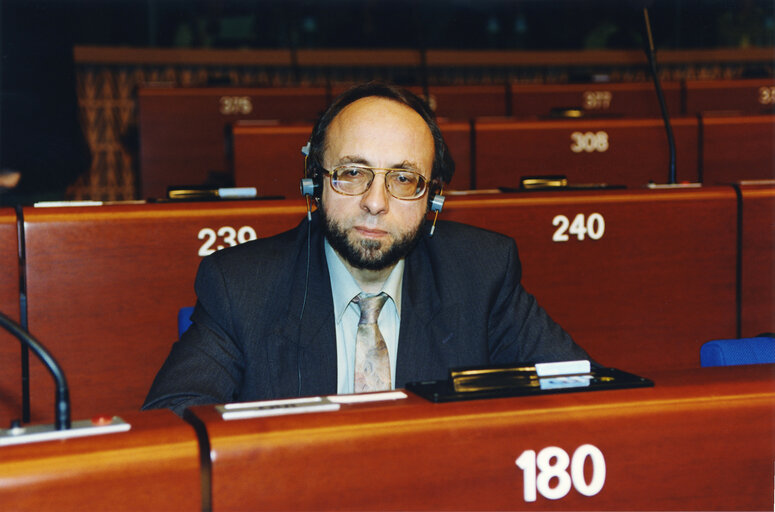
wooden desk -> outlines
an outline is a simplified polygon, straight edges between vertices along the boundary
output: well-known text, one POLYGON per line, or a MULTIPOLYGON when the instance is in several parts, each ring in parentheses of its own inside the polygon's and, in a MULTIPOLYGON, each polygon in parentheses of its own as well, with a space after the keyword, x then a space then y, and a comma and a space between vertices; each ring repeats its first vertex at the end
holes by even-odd
POLYGON ((775 332, 775 182, 769 185, 741 185, 742 207, 741 214, 742 218, 741 271, 741 336, 749 337, 768 332, 775 332))
MULTIPOLYGON (((428 103, 438 118, 447 118, 459 120, 465 120, 483 116, 505 116, 510 114, 508 88, 504 85, 441 85, 441 86, 428 86, 428 103)), ((332 100, 355 84, 348 84, 340 83, 331 86, 331 94, 332 100)), ((421 86, 408 86, 408 90, 421 97, 425 98, 425 89, 421 86)))
POLYGON ((734 112, 738 114, 756 114, 772 112, 775 107, 775 79, 761 79, 685 81, 685 114, 691 115, 705 112, 720 111, 734 112))
MULTIPOLYGON (((549 116, 553 109, 578 109, 591 114, 603 114, 632 117, 661 117, 659 102, 652 82, 634 82, 630 83, 544 84, 532 85, 511 84, 512 115, 517 117, 534 116, 549 116)), ((663 82, 662 87, 669 114, 674 117, 682 114, 681 94, 681 84, 677 82, 663 82)))
MULTIPOLYGON (((66 208, 25 208, 29 326, 32 333, 50 349, 64 369, 69 381, 74 417, 86 417, 116 410, 138 410, 142 404, 153 379, 177 337, 176 319, 178 308, 195 304, 193 282, 201 256, 253 236, 266 237, 293 227, 301 221, 306 210, 303 202, 253 201, 247 202, 156 204, 66 208)), ((53 389, 50 377, 38 363, 31 365, 33 421, 52 421, 53 389)))
POLYGON ((193 428, 167 410, 122 414, 118 415, 132 426, 130 431, 95 436, 0 447, 0 501, 4 510, 23 511, 72 511, 95 510, 127 511, 150 510, 201 510, 199 447, 193 428))
POLYGON ((406 399, 371 404, 343 405, 339 411, 224 421, 212 406, 193 407, 192 412, 204 422, 211 442, 213 510, 559 510, 766 510, 772 504, 775 412, 775 367, 768 364, 749 367, 708 368, 650 374, 656 385, 650 388, 433 404, 410 393, 406 399), (578 469, 572 471, 565 465, 549 461, 549 469, 530 461, 531 450, 541 458, 553 453, 567 456, 578 469), (561 477, 569 487, 550 501, 542 491, 556 489, 561 477), (546 481, 553 465, 561 476, 546 481), (531 469, 537 472, 535 481, 524 484, 531 469), (525 501, 530 491, 535 491, 535 502, 525 501))
MULTIPOLYGON (((13 208, 0 208, 0 274, 0 311, 16 322, 20 322, 20 302, 19 257, 17 231, 17 217, 13 208)), ((21 345, 17 338, 1 330, 0 335, 0 362, 2 369, 0 373, 0 412, 0 428, 6 428, 12 418, 21 418, 22 414, 21 365, 21 345)))
MULTIPOLYGON (((604 183, 634 187, 643 187, 650 181, 666 183, 668 178, 669 152, 666 133, 662 121, 658 119, 630 119, 539 121, 507 120, 477 120, 475 124, 476 155, 475 172, 477 189, 504 187, 518 187, 522 176, 561 174, 567 176, 570 183, 604 183)), ((682 181, 697 181, 698 137, 696 119, 692 118, 673 119, 673 129, 676 146, 677 180, 682 181)))
MULTIPOLYGON (((240 187, 256 187, 261 196, 281 196, 292 199, 300 197, 299 185, 304 169, 304 158, 300 151, 307 142, 312 131, 312 124, 282 124, 255 122, 240 122, 232 126, 232 133, 234 164, 234 177, 236 185, 240 187)), ((445 120, 439 120, 439 125, 456 164, 456 171, 450 187, 460 189, 469 189, 471 182, 471 128, 468 122, 445 120)))
POLYGON ((745 180, 775 179, 775 115, 727 116, 718 116, 706 115, 701 118, 702 128, 702 154, 701 167, 702 181, 706 184, 732 183, 745 180))
POLYGON ((304 171, 304 157, 300 151, 307 142, 312 132, 312 124, 284 124, 241 122, 231 126, 234 176, 236 187, 256 187, 260 196, 280 196, 290 199, 301 198, 300 184, 304 171))
POLYGON ((170 185, 201 185, 216 179, 231 180, 231 165, 226 138, 228 125, 240 119, 255 119, 293 121, 314 120, 327 105, 328 99, 326 88, 219 88, 145 88, 138 91, 140 151, 141 198, 164 198, 170 185))
POLYGON ((430 103, 437 116, 455 119, 470 119, 485 116, 503 116, 510 115, 508 100, 508 89, 502 85, 467 85, 463 86, 429 86, 430 103))
POLYGON ((471 188, 474 179, 473 170, 473 160, 472 160, 474 149, 472 146, 472 124, 468 122, 439 119, 438 124, 455 164, 455 173, 447 189, 467 190, 471 188))
POLYGON ((683 368, 699 366, 699 347, 708 340, 736 336, 735 294, 736 278, 736 195, 731 187, 661 191, 645 190, 593 192, 535 192, 501 196, 451 197, 446 203, 442 217, 486 228, 509 235, 517 241, 523 268, 523 284, 565 329, 602 364, 642 372, 662 368, 683 368), (575 235, 571 229, 574 222, 581 232, 575 235))
MULTIPOLYGON (((505 233, 517 239, 524 270, 524 283, 549 313, 601 362, 637 371, 698 366, 699 345, 708 340, 735 336, 736 195, 731 187, 683 191, 627 191, 517 194, 504 196, 450 197, 440 218, 465 222, 505 233), (552 223, 560 214, 571 224, 580 213, 591 230, 581 241, 568 226, 566 243, 551 241, 560 226, 552 223)), ((75 416, 87 417, 113 410, 139 409, 154 377, 177 337, 175 318, 178 308, 194 304, 193 281, 201 254, 229 245, 231 234, 236 242, 251 235, 268 236, 298 225, 306 211, 304 200, 209 203, 156 204, 69 208, 26 208, 25 217, 30 331, 53 351, 69 378, 75 416)), ((52 421, 53 393, 50 376, 34 360, 31 365, 33 420, 52 421)), ((2 410, 1 425, 18 416, 18 408, 2 410)))

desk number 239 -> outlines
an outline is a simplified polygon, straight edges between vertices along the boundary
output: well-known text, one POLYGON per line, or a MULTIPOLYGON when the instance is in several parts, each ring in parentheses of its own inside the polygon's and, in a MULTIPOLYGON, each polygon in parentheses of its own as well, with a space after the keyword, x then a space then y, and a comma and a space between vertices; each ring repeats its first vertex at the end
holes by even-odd
POLYGON ((555 500, 561 499, 569 493, 572 485, 581 495, 590 497, 599 493, 604 486, 606 475, 606 468, 604 456, 598 448, 590 444, 584 444, 576 449, 571 458, 566 451, 561 448, 553 446, 547 447, 537 453, 533 450, 526 450, 516 459, 515 464, 523 471, 523 493, 525 502, 532 502, 536 501, 538 493, 546 499, 555 500), (588 458, 591 463, 591 480, 587 482, 584 468, 588 458))
POLYGON ((210 228, 203 228, 198 232, 198 240, 204 240, 198 251, 198 255, 202 257, 209 255, 227 246, 233 246, 258 238, 255 230, 250 226, 243 226, 237 230, 230 226, 223 226, 216 231, 210 228), (217 244, 220 238, 223 243, 217 244))

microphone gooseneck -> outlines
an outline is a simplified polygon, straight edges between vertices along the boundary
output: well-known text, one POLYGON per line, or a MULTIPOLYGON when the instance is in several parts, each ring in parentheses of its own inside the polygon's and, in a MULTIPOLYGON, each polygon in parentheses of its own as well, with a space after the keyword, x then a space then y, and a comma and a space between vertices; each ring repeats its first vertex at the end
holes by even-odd
POLYGON ((70 404, 68 386, 63 370, 50 353, 43 345, 32 337, 28 332, 2 313, 0 313, 0 325, 7 331, 17 337, 23 345, 29 347, 46 367, 52 375, 56 384, 55 407, 55 426, 56 430, 65 430, 69 429, 71 425, 70 404))
POLYGON ((657 73, 657 69, 655 51, 648 13, 648 9, 644 7, 643 11, 647 37, 647 55, 653 80, 659 103, 662 116, 667 134, 669 150, 669 161, 668 184, 676 184, 676 153, 675 142, 667 108, 662 89, 657 73))

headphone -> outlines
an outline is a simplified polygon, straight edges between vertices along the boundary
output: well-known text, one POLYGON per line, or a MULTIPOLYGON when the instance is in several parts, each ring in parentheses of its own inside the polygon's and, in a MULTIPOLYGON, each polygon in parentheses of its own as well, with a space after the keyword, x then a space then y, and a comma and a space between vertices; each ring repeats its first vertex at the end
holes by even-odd
MULTIPOLYGON (((308 158, 311 147, 310 140, 301 148, 301 152, 304 156, 304 170, 303 177, 300 182, 300 193, 305 197, 307 204, 307 218, 311 222, 311 214, 310 197, 319 202, 322 192, 322 180, 321 173, 314 169, 311 171, 308 164, 308 158)), ((439 214, 442 210, 445 200, 443 193, 443 185, 429 188, 428 195, 428 207, 430 211, 435 213, 434 219, 428 236, 433 236, 435 229, 435 225, 439 214), (438 187, 438 192, 435 191, 438 187)))

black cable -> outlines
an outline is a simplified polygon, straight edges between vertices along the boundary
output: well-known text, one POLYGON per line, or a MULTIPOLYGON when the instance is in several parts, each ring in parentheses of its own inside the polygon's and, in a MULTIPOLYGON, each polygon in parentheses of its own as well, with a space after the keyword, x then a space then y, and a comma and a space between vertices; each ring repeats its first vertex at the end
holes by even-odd
POLYGON ((302 306, 299 317, 299 342, 297 345, 297 362, 298 384, 298 396, 301 396, 302 378, 300 364, 300 356, 301 326, 303 325, 302 321, 307 299, 310 268, 310 256, 311 220, 308 220, 307 225, 307 248, 306 263, 305 282, 305 286, 302 306))

